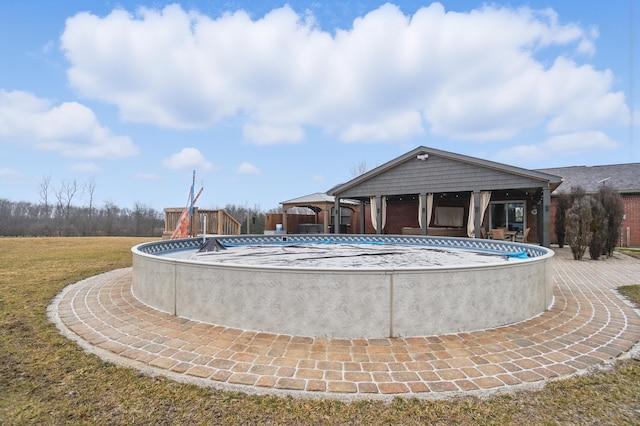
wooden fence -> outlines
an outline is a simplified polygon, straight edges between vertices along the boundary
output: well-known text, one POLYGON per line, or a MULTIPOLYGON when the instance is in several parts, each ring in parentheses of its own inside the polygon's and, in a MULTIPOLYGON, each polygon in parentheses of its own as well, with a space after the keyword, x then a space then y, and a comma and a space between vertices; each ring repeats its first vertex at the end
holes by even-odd
MULTIPOLYGON (((193 221, 190 232, 192 236, 203 234, 234 235, 240 235, 241 223, 236 220, 223 210, 201 210, 194 206, 193 221), (206 230, 204 228, 206 222, 206 230)), ((163 234, 163 238, 170 238, 177 225, 179 219, 184 209, 185 208, 164 208, 165 218, 165 228, 163 234)))

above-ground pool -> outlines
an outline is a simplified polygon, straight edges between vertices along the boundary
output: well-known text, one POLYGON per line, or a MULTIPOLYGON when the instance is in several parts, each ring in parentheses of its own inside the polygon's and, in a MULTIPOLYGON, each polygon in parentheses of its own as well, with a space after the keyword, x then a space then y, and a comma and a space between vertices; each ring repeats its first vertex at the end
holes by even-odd
POLYGON ((550 278, 550 262, 553 252, 543 247, 492 240, 417 236, 316 234, 309 235, 215 236, 144 243, 133 248, 133 293, 141 301, 155 308, 181 317, 234 328, 289 335, 336 338, 378 338, 438 335, 497 327, 531 318, 546 310, 552 304, 552 284, 550 278))

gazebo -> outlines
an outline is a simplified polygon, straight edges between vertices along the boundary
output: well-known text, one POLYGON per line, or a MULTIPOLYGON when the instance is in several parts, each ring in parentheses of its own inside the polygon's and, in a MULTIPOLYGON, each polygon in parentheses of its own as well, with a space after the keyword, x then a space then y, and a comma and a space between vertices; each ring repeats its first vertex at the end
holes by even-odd
POLYGON ((292 208, 302 207, 310 209, 316 214, 316 224, 321 218, 323 226, 323 233, 329 233, 330 229, 330 223, 332 215, 332 209, 336 209, 339 215, 341 208, 347 208, 353 211, 359 204, 359 202, 345 199, 336 205, 334 196, 323 193, 314 193, 308 195, 282 202, 281 201, 282 208, 283 230, 287 233, 287 211, 292 208))

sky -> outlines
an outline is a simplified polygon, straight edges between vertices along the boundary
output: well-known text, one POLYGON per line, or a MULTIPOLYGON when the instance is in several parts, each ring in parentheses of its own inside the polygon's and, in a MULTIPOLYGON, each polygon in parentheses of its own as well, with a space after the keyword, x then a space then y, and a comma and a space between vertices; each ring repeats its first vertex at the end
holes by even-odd
POLYGON ((109 203, 130 208, 137 202, 156 209, 186 206, 194 170, 197 189, 204 188, 197 206, 216 210, 230 204, 268 211, 288 200, 332 188, 422 145, 529 169, 640 162, 640 3, 634 0, 598 1, 393 1, 259 1, 67 0, 59 2, 29 0, 0 2, 0 199, 40 203, 42 182, 50 181, 50 201, 63 185, 78 184, 74 205, 109 203))

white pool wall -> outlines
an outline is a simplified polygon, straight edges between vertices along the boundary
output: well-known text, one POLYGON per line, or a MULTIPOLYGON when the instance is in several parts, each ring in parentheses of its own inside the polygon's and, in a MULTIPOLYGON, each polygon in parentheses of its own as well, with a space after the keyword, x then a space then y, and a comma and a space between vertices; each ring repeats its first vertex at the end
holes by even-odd
POLYGON ((132 291, 139 300, 159 310, 181 317, 234 328, 289 335, 336 338, 378 338, 438 335, 492 328, 532 318, 547 309, 553 301, 550 262, 553 251, 530 245, 529 249, 543 254, 522 261, 472 266, 374 269, 263 267, 205 263, 147 253, 143 244, 133 248, 133 274, 132 291))

